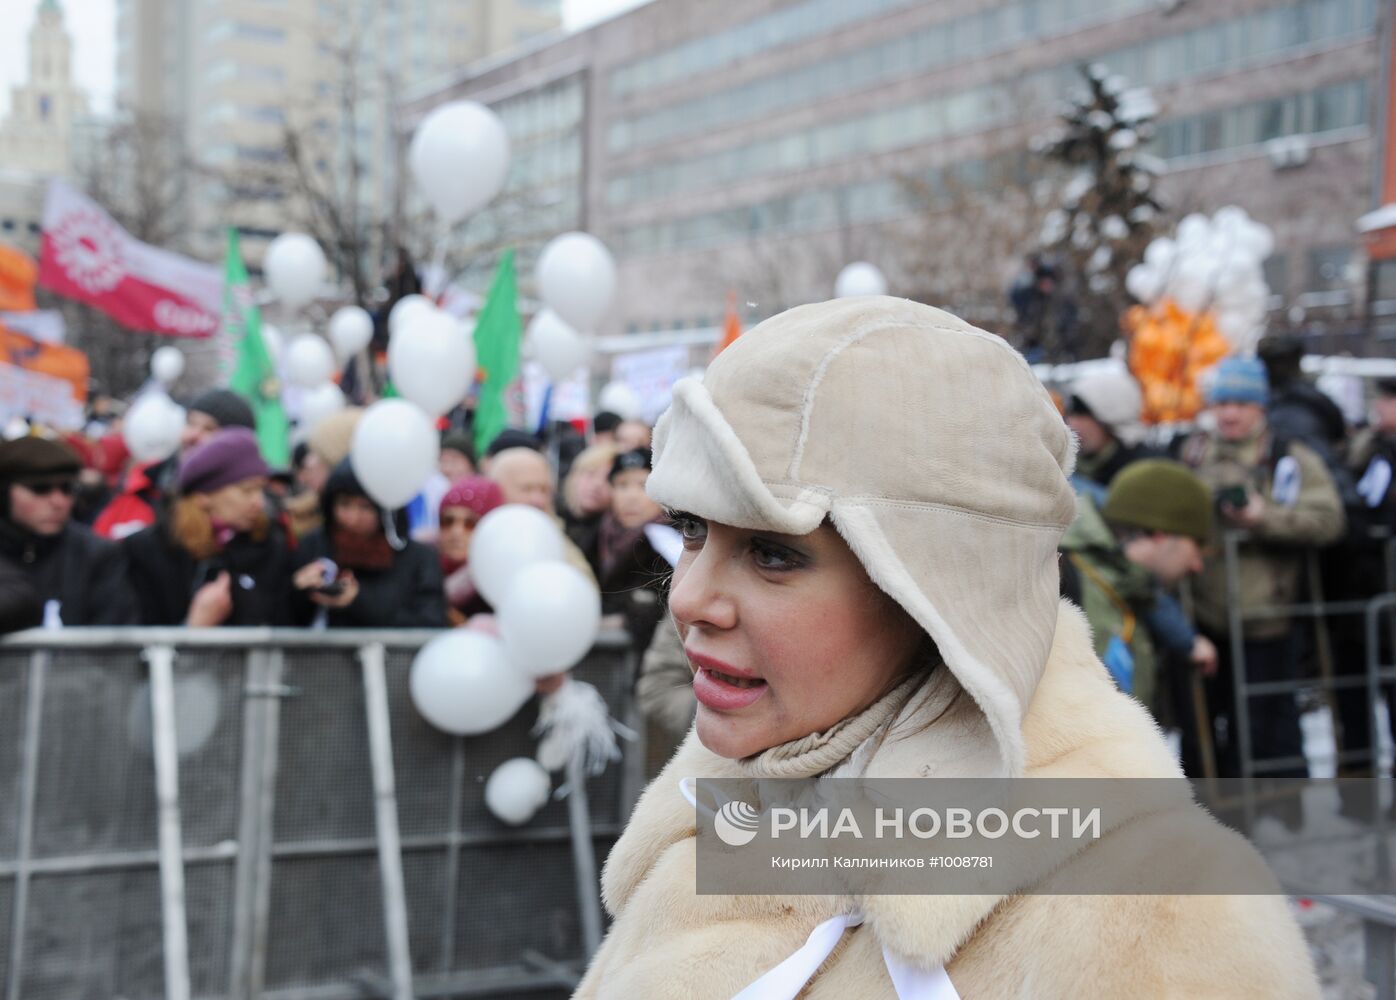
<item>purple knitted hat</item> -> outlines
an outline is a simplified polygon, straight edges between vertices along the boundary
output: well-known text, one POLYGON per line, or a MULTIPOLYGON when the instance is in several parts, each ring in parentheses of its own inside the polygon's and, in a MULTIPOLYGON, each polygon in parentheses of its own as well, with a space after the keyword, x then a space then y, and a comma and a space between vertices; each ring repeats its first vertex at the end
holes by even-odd
POLYGON ((250 478, 268 475, 270 470, 261 456, 256 437, 252 430, 242 427, 230 427, 217 431, 185 457, 180 466, 179 489, 182 494, 209 493, 250 478))

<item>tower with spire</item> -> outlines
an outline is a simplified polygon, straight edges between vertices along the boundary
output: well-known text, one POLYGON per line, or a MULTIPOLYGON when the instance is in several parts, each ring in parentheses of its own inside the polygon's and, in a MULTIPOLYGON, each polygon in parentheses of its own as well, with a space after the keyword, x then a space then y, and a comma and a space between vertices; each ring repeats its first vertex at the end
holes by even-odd
POLYGON ((29 59, 27 82, 12 88, 10 113, 7 118, 0 122, 0 168, 30 173, 42 177, 66 174, 70 168, 72 134, 75 123, 87 114, 87 97, 73 82, 72 43, 59 0, 39 0, 28 38, 29 59))

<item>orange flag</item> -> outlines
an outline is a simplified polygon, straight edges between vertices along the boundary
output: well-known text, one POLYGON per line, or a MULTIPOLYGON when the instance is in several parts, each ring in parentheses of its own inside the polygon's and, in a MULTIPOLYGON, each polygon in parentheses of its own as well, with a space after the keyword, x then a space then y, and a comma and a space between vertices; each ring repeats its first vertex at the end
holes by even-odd
POLYGON ((34 289, 38 272, 36 263, 27 255, 17 248, 0 243, 0 311, 9 312, 35 311, 34 289))
POLYGON ((740 319, 737 312, 735 292, 729 291, 727 299, 727 304, 722 336, 714 350, 712 357, 716 358, 720 353, 737 340, 742 333, 740 319))

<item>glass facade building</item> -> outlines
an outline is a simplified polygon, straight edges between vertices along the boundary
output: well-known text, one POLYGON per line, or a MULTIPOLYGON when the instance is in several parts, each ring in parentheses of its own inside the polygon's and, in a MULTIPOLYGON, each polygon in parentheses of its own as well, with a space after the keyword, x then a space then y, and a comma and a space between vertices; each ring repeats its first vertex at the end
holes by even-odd
POLYGON ((924 207, 925 191, 992 192, 1003 183, 1025 184, 1045 169, 1031 150, 1033 137, 1050 128, 1063 100, 1081 86, 1081 67, 1097 63, 1130 85, 1150 87, 1160 108, 1156 132, 1144 150, 1161 164, 1163 198, 1183 212, 1239 204, 1276 230, 1278 250, 1268 269, 1283 296, 1331 290, 1334 255, 1358 247, 1353 221, 1371 206, 1375 123, 1381 104, 1378 40, 1388 5, 1381 0, 1209 0, 1205 3, 1162 4, 1155 0, 947 0, 936 5, 905 0, 732 0, 701 5, 656 0, 627 14, 466 75, 406 107, 408 123, 442 100, 473 96, 507 112, 511 102, 569 81, 577 102, 574 126, 553 135, 552 169, 526 159, 515 172, 548 171, 555 223, 582 225, 608 241, 621 263, 622 299, 611 332, 692 326, 719 313, 726 287, 742 279, 741 261, 787 261, 785 289, 765 296, 772 306, 829 295, 834 275, 796 260, 823 245, 827 262, 854 245, 875 258, 884 232, 924 207), (1279 162, 1276 139, 1303 149, 1299 160, 1279 162), (1321 199, 1303 196, 1318 175, 1326 181, 1321 199))

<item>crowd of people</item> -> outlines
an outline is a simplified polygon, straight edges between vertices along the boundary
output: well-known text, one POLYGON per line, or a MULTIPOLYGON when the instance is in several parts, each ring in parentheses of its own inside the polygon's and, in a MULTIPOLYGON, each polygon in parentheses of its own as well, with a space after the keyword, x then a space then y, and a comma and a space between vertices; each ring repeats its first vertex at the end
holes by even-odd
POLYGON ((627 627, 638 643, 647 643, 661 614, 666 565, 650 540, 661 527, 662 512, 643 492, 650 467, 649 426, 599 413, 581 454, 519 431, 506 431, 478 457, 467 433, 455 428, 442 434, 439 470, 409 507, 387 511, 369 495, 355 474, 348 453, 361 410, 352 407, 324 419, 294 450, 291 469, 273 469, 263 460, 248 403, 228 390, 214 389, 191 399, 179 451, 159 463, 131 463, 115 424, 105 434, 56 436, 38 429, 0 444, 0 627, 7 631, 36 626, 148 625, 380 628, 492 627, 492 609, 471 582, 468 568, 471 533, 491 510, 506 504, 526 504, 548 513, 565 533, 566 559, 600 587, 609 624, 627 627))
MULTIPOLYGON (((179 451, 161 463, 131 464, 115 426, 99 436, 29 434, 0 444, 0 628, 83 625, 285 626, 327 628, 491 627, 491 609, 469 576, 470 538, 483 517, 504 504, 527 504, 551 515, 565 534, 565 558, 598 586, 608 624, 626 627, 642 659, 636 687, 642 710, 678 739, 695 712, 690 669, 673 629, 664 626, 667 578, 681 546, 645 487, 651 464, 649 426, 602 412, 581 435, 571 428, 547 441, 518 430, 505 431, 478 457, 468 433, 452 428, 442 434, 439 469, 408 508, 387 511, 367 494, 347 458, 360 411, 352 407, 322 420, 294 450, 291 469, 269 469, 259 450, 249 406, 233 392, 215 388, 191 400, 179 451)), ((1262 341, 1259 359, 1230 358, 1219 366, 1209 388, 1209 409, 1192 434, 1146 444, 1138 386, 1123 372, 1081 377, 1059 397, 1062 414, 1080 443, 1074 477, 1079 515, 1060 543, 1061 590, 1089 616, 1097 652, 1117 683, 1180 735, 1183 764, 1191 776, 1241 774, 1231 633, 1233 599, 1244 621, 1240 648, 1249 682, 1294 681, 1316 670, 1312 619, 1281 610, 1300 601, 1364 599, 1387 590, 1384 539, 1396 525, 1396 380, 1378 381, 1370 426, 1349 427, 1338 407, 1300 374, 1298 341, 1276 337, 1262 341), (1230 583, 1222 538, 1237 531, 1235 578, 1230 583)), ((1292 693, 1268 693, 1249 701, 1250 752, 1268 774, 1304 775, 1301 704, 1292 693)), ((1358 685, 1336 692, 1337 732, 1344 751, 1364 751, 1372 742, 1365 691, 1358 685)), ((1360 616, 1330 620, 1333 672, 1359 676, 1367 663, 1360 616)))
MULTIPOLYGON (((1301 373, 1299 340, 1276 336, 1261 341, 1257 358, 1230 357, 1218 366, 1207 393, 1208 409, 1193 432, 1150 445, 1139 422, 1140 389, 1123 373, 1084 377, 1063 396, 1063 411, 1081 446, 1073 483, 1078 493, 1078 517, 1062 541, 1062 591, 1079 602, 1092 622, 1097 652, 1119 684, 1145 703, 1162 724, 1180 732, 1183 764, 1189 776, 1235 777, 1244 774, 1236 698, 1234 653, 1240 652, 1247 684, 1300 681, 1327 672, 1339 678, 1364 675, 1367 659, 1362 615, 1322 615, 1327 641, 1319 641, 1315 616, 1294 609, 1298 605, 1368 599, 1388 589, 1384 552, 1396 520, 1391 470, 1396 458, 1396 379, 1377 380, 1370 424, 1351 428, 1339 407, 1301 373), (1225 535, 1233 533, 1234 556, 1228 564, 1225 535), (1232 626, 1240 621, 1241 642, 1232 644, 1232 626), (1184 614, 1179 595, 1188 597, 1192 614, 1184 614)), ((1308 775, 1301 721, 1302 702, 1293 691, 1272 690, 1247 697, 1249 753, 1255 774, 1289 777, 1308 775)), ((1333 691, 1339 749, 1359 755, 1370 750, 1369 705, 1361 684, 1333 691)))

